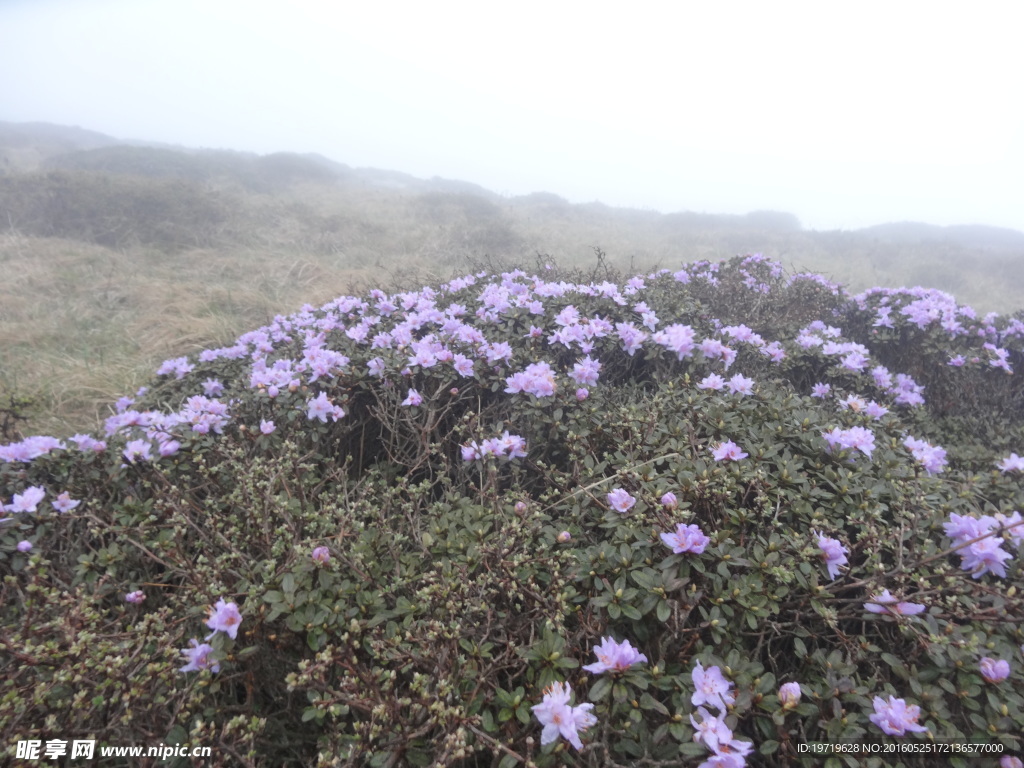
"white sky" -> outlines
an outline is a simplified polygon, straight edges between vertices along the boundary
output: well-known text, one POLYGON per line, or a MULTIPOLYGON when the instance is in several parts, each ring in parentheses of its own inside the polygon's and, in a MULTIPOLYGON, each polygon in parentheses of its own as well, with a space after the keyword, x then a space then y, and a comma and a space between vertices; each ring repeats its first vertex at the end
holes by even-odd
POLYGON ((1024 10, 1016 2, 722 2, 544 2, 313 0, 0 0, 0 120, 66 123, 124 138, 260 152, 317 152, 343 163, 470 181, 507 195, 547 190, 572 200, 652 209, 739 213, 760 209, 790 210, 810 229, 854 228, 887 221, 915 220, 938 224, 979 223, 1024 229, 1024 48, 1019 39, 1024 10))

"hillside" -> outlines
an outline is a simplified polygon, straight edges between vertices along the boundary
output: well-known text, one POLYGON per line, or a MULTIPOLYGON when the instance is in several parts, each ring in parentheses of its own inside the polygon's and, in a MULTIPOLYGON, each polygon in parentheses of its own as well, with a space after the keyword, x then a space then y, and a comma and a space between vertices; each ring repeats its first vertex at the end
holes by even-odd
POLYGON ((554 260, 568 267, 593 265, 596 251, 611 267, 638 271, 761 251, 793 272, 816 271, 857 291, 877 285, 920 285, 947 291, 982 313, 1019 311, 1024 288, 1023 252, 1006 232, 954 227, 957 237, 899 238, 885 231, 819 232, 802 230, 793 214, 760 210, 741 216, 618 209, 597 203, 572 204, 550 192, 504 198, 465 181, 415 178, 401 172, 351 167, 323 157, 282 153, 268 155, 124 142, 74 127, 0 123, 0 261, 6 265, 0 296, 0 403, 8 404, 7 436, 39 432, 63 436, 94 427, 108 414, 109 402, 138 388, 159 361, 229 342, 243 331, 308 302, 316 305, 340 294, 372 286, 403 289, 485 265, 493 271, 554 260))

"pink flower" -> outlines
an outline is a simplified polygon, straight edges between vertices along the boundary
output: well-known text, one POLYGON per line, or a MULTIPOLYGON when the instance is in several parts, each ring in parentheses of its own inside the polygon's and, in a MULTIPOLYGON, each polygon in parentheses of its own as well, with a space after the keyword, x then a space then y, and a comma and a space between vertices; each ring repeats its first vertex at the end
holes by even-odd
POLYGON ((750 378, 746 377, 741 374, 736 374, 727 381, 727 386, 731 393, 737 394, 748 395, 753 394, 753 390, 754 380, 750 378))
POLYGON ((191 639, 190 643, 192 647, 180 650, 188 658, 189 663, 178 670, 182 672, 197 671, 204 669, 209 669, 216 674, 220 669, 219 663, 210 658, 210 654, 214 651, 213 647, 205 643, 200 644, 196 639, 191 639))
POLYGON ((718 666, 713 666, 705 670, 698 660, 692 674, 692 679, 695 686, 695 691, 691 698, 692 705, 698 707, 704 704, 708 704, 722 711, 735 702, 735 694, 731 692, 731 684, 724 677, 718 666))
POLYGON ((697 707, 697 714, 702 719, 698 721, 691 713, 690 720, 695 732, 693 738, 694 742, 701 743, 710 750, 717 752, 720 746, 732 742, 733 734, 726 724, 723 716, 712 716, 708 710, 703 707, 697 707))
POLYGON ((64 491, 58 495, 57 499, 51 503, 54 508, 63 513, 65 513, 79 506, 81 502, 78 500, 72 500, 68 492, 64 491))
POLYGON ((314 562, 320 564, 326 564, 330 559, 330 552, 326 546, 318 546, 312 550, 311 557, 314 562))
POLYGON ((672 549, 674 554, 681 554, 686 553, 701 554, 711 540, 701 530, 696 524, 687 525, 680 523, 674 533, 661 533, 660 537, 664 543, 672 549))
POLYGON ((404 406, 417 406, 422 405, 423 399, 416 389, 409 388, 407 397, 400 403, 404 406))
POLYGON ((712 449, 713 458, 717 461, 721 461, 725 460, 736 461, 748 457, 747 453, 743 452, 741 448, 732 441, 726 441, 719 444, 717 448, 712 449))
POLYGON ((218 631, 223 631, 232 639, 236 638, 238 630, 242 617, 237 605, 233 602, 227 603, 221 598, 214 606, 209 609, 209 616, 205 624, 213 630, 205 639, 210 639, 218 631))
POLYGON ((783 709, 789 710, 795 708, 798 704, 801 697, 801 690, 798 682, 790 682, 781 686, 778 693, 778 697, 783 709))
POLYGON ((886 588, 881 595, 872 596, 871 602, 865 603, 864 607, 867 611, 878 614, 905 615, 913 615, 918 614, 926 610, 926 606, 920 604, 909 602, 900 602, 896 597, 891 595, 886 588))
POLYGON ((598 661, 592 664, 583 666, 583 669, 595 674, 600 674, 607 671, 618 672, 624 671, 634 664, 645 662, 649 660, 626 640, 617 644, 611 636, 602 638, 601 644, 594 648, 594 652, 597 657, 598 661))
POLYGON ((589 712, 595 707, 591 702, 574 707, 570 706, 571 688, 567 683, 554 682, 545 692, 541 703, 530 708, 544 727, 541 736, 541 745, 551 744, 561 736, 567 740, 578 750, 584 748, 578 733, 597 723, 597 718, 589 712))
POLYGON ((838 540, 824 536, 812 530, 812 534, 818 537, 818 545, 822 551, 830 578, 834 580, 839 574, 839 567, 848 563, 847 556, 848 551, 838 540))
POLYGON ((999 660, 989 657, 985 657, 980 660, 979 665, 980 673, 986 682, 995 684, 1004 680, 1010 675, 1010 669, 1009 662, 1001 659, 999 660))
POLYGON ((889 735, 898 736, 904 736, 907 731, 918 732, 924 732, 928 729, 917 723, 920 713, 920 709, 917 705, 908 706, 903 699, 888 696, 888 702, 877 696, 873 698, 874 713, 868 718, 884 732, 889 735))
POLYGON ((618 512, 624 514, 630 510, 636 504, 636 499, 623 489, 616 488, 607 494, 606 498, 610 506, 618 512))

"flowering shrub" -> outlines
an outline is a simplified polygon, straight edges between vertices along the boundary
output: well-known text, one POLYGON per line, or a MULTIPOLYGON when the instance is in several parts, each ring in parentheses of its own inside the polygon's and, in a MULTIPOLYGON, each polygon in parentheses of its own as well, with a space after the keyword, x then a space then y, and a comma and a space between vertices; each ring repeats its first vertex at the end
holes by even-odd
MULTIPOLYGON (((751 256, 618 280, 612 275, 478 273, 415 291, 348 296, 274 320, 225 347, 165 363, 146 390, 119 403, 102 436, 32 437, 0 447, 0 658, 4 668, 0 729, 16 740, 93 734, 104 744, 193 742, 217 745, 226 764, 262 766, 797 765, 805 742, 936 740, 998 744, 1010 758, 1023 753, 1024 600, 1021 583, 1024 324, 1018 318, 980 318, 935 292, 871 292, 855 298, 814 276, 786 277, 776 264, 751 256)), ((944 756, 939 764, 974 765, 972 757, 944 756)))

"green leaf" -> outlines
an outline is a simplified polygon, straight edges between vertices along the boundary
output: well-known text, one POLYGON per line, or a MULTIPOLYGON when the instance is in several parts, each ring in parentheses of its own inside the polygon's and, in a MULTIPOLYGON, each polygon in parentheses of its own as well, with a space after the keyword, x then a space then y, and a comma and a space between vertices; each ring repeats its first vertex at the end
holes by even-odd
POLYGON ((671 606, 665 601, 663 600, 658 603, 656 610, 656 615, 658 620, 663 623, 667 621, 671 614, 671 606))
POLYGON ((592 702, 598 702, 608 697, 612 687, 612 679, 608 676, 603 676, 598 679, 596 683, 592 685, 588 693, 588 699, 592 702))

